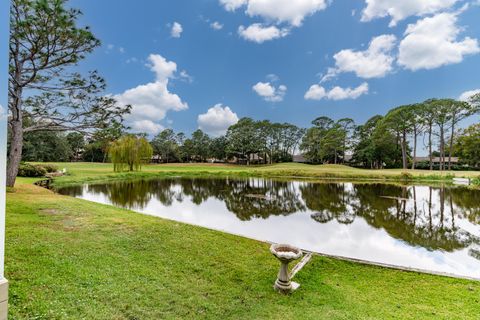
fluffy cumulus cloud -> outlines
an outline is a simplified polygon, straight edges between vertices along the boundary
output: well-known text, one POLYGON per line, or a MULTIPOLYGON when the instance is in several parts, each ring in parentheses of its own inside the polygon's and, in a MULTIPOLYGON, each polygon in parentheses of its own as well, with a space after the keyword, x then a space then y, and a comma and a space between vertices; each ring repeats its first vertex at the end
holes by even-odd
POLYGON ((327 8, 327 0, 220 0, 220 3, 224 6, 227 11, 234 11, 246 5, 246 14, 252 17, 259 16, 268 21, 272 21, 276 23, 287 23, 293 26, 300 26, 302 23, 305 17, 327 8))
POLYGON ((220 0, 220 4, 224 6, 224 8, 228 11, 234 11, 239 8, 247 4, 247 0, 220 0))
POLYGON ((259 82, 253 86, 252 89, 261 97, 266 101, 271 102, 278 102, 283 101, 283 99, 286 93, 287 89, 288 88, 284 85, 280 85, 276 87, 272 84, 269 82, 259 82))
POLYGON ((305 17, 313 14, 319 11, 324 10, 327 6, 327 2, 323 0, 249 0, 247 6, 246 13, 250 16, 259 16, 267 20, 274 21, 278 23, 287 23, 293 26, 297 27, 301 25, 305 17))
POLYGON ((247 27, 241 26, 238 29, 238 33, 243 39, 257 43, 261 43, 286 36, 289 32, 289 30, 284 28, 285 29, 280 29, 275 26, 265 26, 259 23, 255 23, 247 27))
POLYGON ((176 38, 180 38, 183 31, 183 28, 181 24, 177 22, 174 22, 171 28, 171 37, 176 38))
POLYGON ((220 0, 220 3, 224 6, 227 11, 234 11, 242 7, 246 6, 245 13, 251 17, 261 17, 265 23, 255 23, 247 27, 241 26, 238 31, 240 36, 245 39, 259 43, 283 37, 289 34, 291 28, 301 26, 305 17, 327 8, 327 0, 233 0, 220 0), (283 24, 281 27, 275 26, 283 24))
POLYGON ((146 132, 150 134, 154 134, 158 132, 163 128, 159 122, 164 119, 168 111, 179 111, 188 109, 188 104, 184 102, 178 95, 170 92, 168 88, 169 80, 173 78, 177 70, 177 66, 175 62, 167 60, 159 54, 151 54, 148 58, 150 70, 155 73, 155 81, 129 89, 122 93, 114 96, 120 104, 132 106, 132 112, 125 117, 126 122, 135 132, 146 132))
POLYGON ((398 63, 407 69, 413 70, 426 69, 431 69, 450 64, 460 63, 466 55, 476 54, 480 52, 478 41, 469 37, 458 39, 461 32, 462 28, 457 25, 457 17, 458 13, 441 13, 434 16, 422 19, 413 24, 408 25, 404 39, 400 42, 398 63))
POLYGON ((474 89, 476 90, 472 90, 464 92, 460 95, 458 99, 461 101, 470 101, 470 97, 471 98, 476 95, 480 94, 480 89, 474 89))
POLYGON ((390 26, 395 26, 400 21, 410 16, 423 16, 423 15, 436 13, 449 8, 453 6, 459 0, 380 0, 366 0, 367 5, 362 14, 362 21, 371 21, 372 19, 390 16, 391 18, 390 26))
POLYGON ((323 77, 322 81, 325 81, 335 76, 336 74, 344 72, 353 72, 359 77, 366 79, 383 77, 387 74, 392 71, 395 58, 392 53, 396 43, 396 37, 393 35, 382 35, 372 39, 367 50, 363 51, 355 51, 351 49, 342 50, 334 55, 335 63, 336 64, 335 68, 329 68, 328 73, 323 77))
POLYGON ((222 106, 221 104, 217 104, 209 109, 206 113, 199 115, 197 121, 199 128, 210 135, 215 136, 219 136, 224 135, 229 127, 237 123, 239 119, 236 113, 235 113, 227 106, 222 106))
POLYGON ((368 83, 362 83, 361 85, 355 88, 344 88, 337 86, 330 90, 329 91, 320 85, 316 84, 311 86, 305 94, 304 98, 307 100, 323 100, 321 99, 335 100, 356 99, 361 96, 368 93, 369 89, 368 83))

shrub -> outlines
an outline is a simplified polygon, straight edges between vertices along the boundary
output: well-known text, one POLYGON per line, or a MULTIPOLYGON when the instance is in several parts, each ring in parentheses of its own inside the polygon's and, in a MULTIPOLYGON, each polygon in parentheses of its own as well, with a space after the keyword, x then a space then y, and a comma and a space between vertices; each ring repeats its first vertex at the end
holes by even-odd
POLYGON ((400 175, 400 179, 404 181, 409 181, 414 179, 413 175, 407 172, 402 172, 400 175))
POLYGON ((480 176, 472 179, 472 184, 478 186, 480 186, 480 176))
POLYGON ((19 167, 18 176, 23 177, 44 177, 47 172, 47 171, 43 166, 39 165, 34 165, 26 163, 22 163, 19 167))
POLYGON ((54 173, 58 171, 58 167, 56 165, 50 164, 42 164, 41 166, 45 169, 47 173, 54 173))

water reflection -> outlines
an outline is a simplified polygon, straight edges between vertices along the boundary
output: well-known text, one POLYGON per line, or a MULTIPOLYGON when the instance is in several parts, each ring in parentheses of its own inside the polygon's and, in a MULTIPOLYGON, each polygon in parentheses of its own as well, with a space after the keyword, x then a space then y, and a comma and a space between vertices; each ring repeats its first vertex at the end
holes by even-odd
MULTIPOLYGON (((311 184, 301 187, 303 197, 309 209, 317 212, 312 214, 312 218, 321 223, 326 223, 335 218, 339 223, 350 224, 357 217, 362 217, 370 226, 383 229, 394 238, 400 239, 412 245, 420 246, 432 250, 440 250, 451 251, 467 247, 474 243, 479 243, 478 238, 455 224, 455 216, 466 211, 457 204, 455 195, 472 192, 464 189, 451 189, 444 187, 432 187, 402 186, 375 184, 311 184), (419 192, 423 193, 417 196, 419 192)), ((479 211, 477 207, 475 211, 469 210, 469 218, 478 217, 479 211)))
MULTIPOLYGON (((369 231, 382 239, 389 239, 384 234, 400 242, 406 248, 420 248, 441 256, 442 252, 453 253, 461 251, 476 261, 480 262, 480 212, 479 191, 456 187, 438 186, 404 186, 388 184, 356 183, 316 183, 262 179, 194 179, 175 178, 154 180, 128 181, 99 185, 87 185, 60 189, 61 193, 179 220, 273 241, 278 235, 273 229, 280 224, 274 217, 284 217, 285 221, 296 222, 301 219, 300 233, 285 232, 292 241, 303 242, 296 244, 307 246, 314 250, 325 250, 327 241, 319 245, 318 235, 310 233, 315 224, 328 226, 327 236, 344 241, 336 232, 347 232, 349 237, 367 237, 367 235, 356 235, 356 230, 365 223, 370 227, 369 231), (175 216, 169 211, 180 211, 189 211, 191 216, 175 216), (263 220, 270 222, 266 228, 263 220), (332 228, 336 224, 345 227, 332 228), (241 225, 249 222, 249 227, 241 225), (230 218, 231 214, 235 215, 234 219, 230 218)), ((391 263, 388 257, 382 262, 391 263)), ((381 247, 381 243, 374 245, 381 247)))

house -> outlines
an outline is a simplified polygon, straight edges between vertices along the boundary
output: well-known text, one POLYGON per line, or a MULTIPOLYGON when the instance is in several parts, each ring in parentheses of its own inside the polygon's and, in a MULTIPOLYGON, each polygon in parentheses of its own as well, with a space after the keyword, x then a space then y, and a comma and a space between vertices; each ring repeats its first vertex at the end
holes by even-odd
MULTIPOLYGON (((430 162, 430 158, 428 157, 415 157, 415 161, 416 163, 425 162, 430 162)), ((439 157, 433 157, 432 159, 433 165, 440 165, 441 161, 441 158, 439 157)), ((457 164, 460 162, 459 157, 452 157, 451 159, 451 163, 453 164, 457 164)), ((449 158, 447 157, 445 157, 445 162, 447 163, 449 162, 449 158)))
POLYGON ((293 155, 293 160, 291 160, 295 163, 308 163, 308 160, 303 156, 305 155, 299 154, 297 155, 293 155))

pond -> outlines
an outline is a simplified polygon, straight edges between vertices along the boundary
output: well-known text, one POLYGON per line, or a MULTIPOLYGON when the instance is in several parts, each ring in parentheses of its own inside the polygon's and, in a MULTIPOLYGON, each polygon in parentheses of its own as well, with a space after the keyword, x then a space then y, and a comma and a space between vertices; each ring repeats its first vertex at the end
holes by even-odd
POLYGON ((166 178, 151 180, 141 180, 67 187, 57 190, 62 194, 129 209, 139 212, 262 240, 295 245, 307 250, 332 255, 365 260, 373 262, 466 276, 480 279, 480 191, 460 187, 439 185, 433 186, 422 185, 408 186, 376 183, 318 182, 276 180, 255 178, 241 179, 219 178, 166 178))

